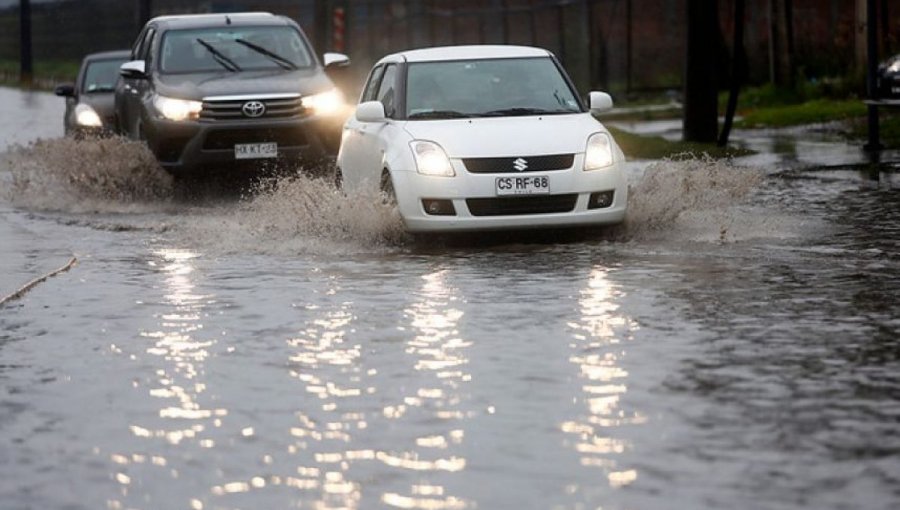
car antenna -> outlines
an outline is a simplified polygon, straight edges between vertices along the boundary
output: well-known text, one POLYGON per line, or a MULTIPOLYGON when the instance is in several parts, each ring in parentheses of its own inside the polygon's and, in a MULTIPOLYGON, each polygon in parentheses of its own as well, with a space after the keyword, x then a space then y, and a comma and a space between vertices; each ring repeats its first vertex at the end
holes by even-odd
POLYGON ((229 16, 227 14, 225 17, 227 26, 228 25, 231 25, 231 20, 229 16))

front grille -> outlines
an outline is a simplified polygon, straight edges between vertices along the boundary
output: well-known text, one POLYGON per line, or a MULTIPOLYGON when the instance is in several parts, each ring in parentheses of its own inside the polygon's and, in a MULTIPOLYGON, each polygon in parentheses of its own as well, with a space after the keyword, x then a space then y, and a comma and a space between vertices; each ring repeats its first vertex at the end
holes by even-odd
POLYGON ((307 144, 306 134, 302 128, 294 127, 283 127, 281 128, 255 129, 227 129, 212 131, 208 134, 203 144, 203 150, 232 150, 236 144, 259 143, 269 143, 274 142, 278 144, 279 148, 302 146, 307 144))
POLYGON ((247 120, 303 117, 309 113, 302 105, 301 97, 292 97, 265 99, 259 99, 266 107, 265 113, 258 117, 249 117, 244 114, 242 108, 249 101, 253 101, 253 98, 231 99, 224 100, 216 99, 208 99, 203 101, 199 119, 208 121, 223 120, 235 120, 240 119, 247 120))
POLYGON ((555 155, 488 158, 464 158, 463 162, 467 170, 471 173, 510 173, 544 171, 563 170, 572 167, 574 160, 574 154, 559 154, 555 155))
POLYGON ((466 200, 467 207, 473 216, 493 216, 558 213, 567 212, 574 210, 578 194, 560 194, 558 195, 530 196, 526 197, 484 198, 471 198, 466 200))

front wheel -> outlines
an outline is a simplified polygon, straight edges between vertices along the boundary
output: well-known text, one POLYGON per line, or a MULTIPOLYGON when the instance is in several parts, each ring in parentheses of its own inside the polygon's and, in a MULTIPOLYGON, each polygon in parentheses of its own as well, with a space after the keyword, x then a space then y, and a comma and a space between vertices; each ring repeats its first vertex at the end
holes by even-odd
POLYGON ((380 186, 380 190, 383 196, 383 204, 395 206, 397 204, 397 200, 395 191, 390 173, 387 169, 384 169, 381 175, 380 186))

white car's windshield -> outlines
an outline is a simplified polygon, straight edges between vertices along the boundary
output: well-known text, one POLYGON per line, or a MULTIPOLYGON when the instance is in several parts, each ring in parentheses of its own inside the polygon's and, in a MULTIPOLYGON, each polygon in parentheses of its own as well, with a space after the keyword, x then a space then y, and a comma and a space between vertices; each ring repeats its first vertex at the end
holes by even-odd
POLYGON ((406 114, 408 119, 413 120, 500 116, 559 114, 580 112, 581 108, 571 88, 552 59, 548 57, 538 57, 413 63, 409 63, 406 100, 406 114))
POLYGON ((162 41, 160 52, 160 70, 164 73, 177 73, 227 71, 235 72, 251 70, 278 69, 289 70, 312 66, 313 60, 304 42, 297 31, 290 27, 267 27, 237 27, 182 30, 173 30, 166 33, 162 41))

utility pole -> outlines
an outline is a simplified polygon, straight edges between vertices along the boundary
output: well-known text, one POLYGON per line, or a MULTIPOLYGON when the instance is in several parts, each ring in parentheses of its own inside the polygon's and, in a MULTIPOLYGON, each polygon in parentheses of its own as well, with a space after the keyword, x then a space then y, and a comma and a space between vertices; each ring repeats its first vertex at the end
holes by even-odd
POLYGON ((138 0, 138 32, 147 22, 151 17, 151 0, 138 0))
POLYGON ((314 5, 314 25, 315 47, 320 52, 327 51, 330 46, 327 38, 328 16, 328 0, 315 0, 314 5))
POLYGON ((24 85, 31 85, 33 81, 33 65, 31 23, 31 11, 30 0, 20 0, 20 7, 19 11, 20 17, 20 82, 24 85))
POLYGON ((716 142, 718 131, 717 102, 716 57, 719 41, 719 25, 717 0, 687 0, 687 32, 683 130, 684 141, 691 141, 712 143, 716 142))

